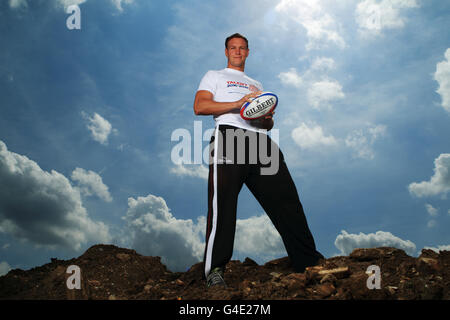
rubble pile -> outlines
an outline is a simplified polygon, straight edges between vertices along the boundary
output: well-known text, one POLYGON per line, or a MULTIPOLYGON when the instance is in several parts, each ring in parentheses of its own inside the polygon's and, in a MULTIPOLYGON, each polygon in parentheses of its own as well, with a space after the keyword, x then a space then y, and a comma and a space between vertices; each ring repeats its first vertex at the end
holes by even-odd
POLYGON ((356 249, 348 256, 340 256, 322 260, 317 266, 307 268, 304 273, 296 273, 291 267, 287 257, 267 262, 263 265, 259 265, 248 257, 243 262, 234 260, 226 266, 225 277, 228 287, 214 287, 206 290, 201 263, 195 264, 187 272, 171 272, 161 261, 159 257, 142 256, 133 250, 100 244, 91 247, 82 256, 69 260, 51 259, 50 263, 26 271, 19 269, 12 270, 0 278, 0 299, 86 299, 100 300, 226 300, 293 299, 374 300, 407 300, 420 299, 425 300, 450 299, 450 251, 435 252, 431 250, 423 250, 418 258, 409 256, 403 250, 387 247, 364 249, 356 249), (69 266, 78 266, 78 284, 75 273, 69 266))

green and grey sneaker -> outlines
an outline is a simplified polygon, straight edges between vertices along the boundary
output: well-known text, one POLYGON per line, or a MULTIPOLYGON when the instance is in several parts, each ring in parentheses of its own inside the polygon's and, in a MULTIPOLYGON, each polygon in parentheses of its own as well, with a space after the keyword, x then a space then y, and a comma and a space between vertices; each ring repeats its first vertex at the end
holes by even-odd
POLYGON ((224 280, 224 272, 222 268, 218 267, 217 267, 213 269, 212 269, 207 277, 206 282, 207 280, 207 287, 209 288, 213 286, 220 285, 226 287, 226 284, 224 280))

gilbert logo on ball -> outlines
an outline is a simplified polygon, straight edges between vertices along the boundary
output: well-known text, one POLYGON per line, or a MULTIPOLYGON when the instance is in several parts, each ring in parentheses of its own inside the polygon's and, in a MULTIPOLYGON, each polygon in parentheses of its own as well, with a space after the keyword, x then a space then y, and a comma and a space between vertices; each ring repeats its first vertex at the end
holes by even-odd
POLYGON ((245 120, 253 120, 261 118, 270 113, 276 108, 278 102, 278 98, 274 93, 268 92, 263 92, 262 94, 254 98, 251 102, 245 102, 241 108, 240 113, 241 117, 245 120))

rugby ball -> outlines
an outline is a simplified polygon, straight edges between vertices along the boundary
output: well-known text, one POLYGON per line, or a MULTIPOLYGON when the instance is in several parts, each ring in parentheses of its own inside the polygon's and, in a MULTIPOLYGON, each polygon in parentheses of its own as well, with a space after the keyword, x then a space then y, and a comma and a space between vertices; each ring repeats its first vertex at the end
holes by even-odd
POLYGON ((278 102, 278 98, 274 93, 268 92, 263 92, 262 94, 254 98, 251 102, 245 102, 241 108, 240 113, 241 117, 245 120, 253 120, 261 118, 272 112, 276 107, 278 102))

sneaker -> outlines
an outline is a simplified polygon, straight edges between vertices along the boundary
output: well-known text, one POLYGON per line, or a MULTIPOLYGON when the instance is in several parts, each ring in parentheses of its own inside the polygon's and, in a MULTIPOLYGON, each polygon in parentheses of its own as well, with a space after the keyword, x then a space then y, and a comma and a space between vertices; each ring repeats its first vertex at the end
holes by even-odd
POLYGON ((216 285, 221 285, 225 287, 226 287, 226 284, 224 280, 224 272, 222 268, 218 267, 213 269, 212 269, 207 277, 206 282, 207 280, 207 287, 209 288, 216 285))

